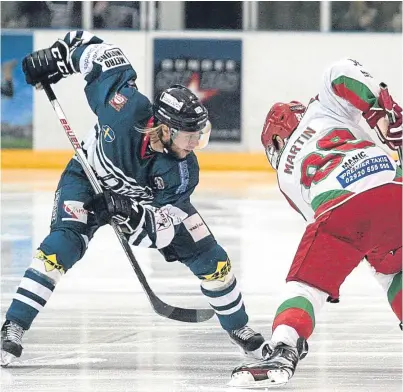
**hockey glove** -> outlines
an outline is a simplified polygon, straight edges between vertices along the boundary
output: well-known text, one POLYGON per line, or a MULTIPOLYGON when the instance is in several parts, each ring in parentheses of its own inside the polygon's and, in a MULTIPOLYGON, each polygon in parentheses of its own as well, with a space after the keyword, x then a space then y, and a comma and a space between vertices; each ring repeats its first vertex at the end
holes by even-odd
MULTIPOLYGON (((386 89, 380 92, 381 93, 378 101, 380 108, 376 109, 372 108, 365 113, 363 115, 370 127, 376 130, 378 136, 382 143, 386 144, 390 148, 394 150, 398 149, 402 144, 403 129, 402 124, 402 108, 395 102, 386 89), (380 122, 383 118, 385 120, 380 122), (388 122, 386 119, 387 116, 388 122)), ((386 87, 386 85, 382 84, 382 85, 386 87)))
POLYGON ((402 126, 402 108, 398 105, 394 103, 393 110, 393 117, 394 121, 386 121, 386 126, 382 127, 378 124, 375 129, 380 140, 385 144, 392 150, 396 150, 402 146, 403 127, 402 126))
POLYGON ((90 211, 93 211, 100 226, 111 223, 113 218, 115 223, 119 225, 124 233, 131 234, 135 232, 144 223, 145 211, 142 205, 135 203, 127 196, 118 194, 109 190, 105 190, 102 194, 98 194, 93 197, 84 204, 84 208, 90 211))
POLYGON ((35 86, 39 83, 46 84, 55 84, 61 79, 68 76, 74 72, 70 64, 70 50, 67 44, 62 40, 58 40, 49 48, 36 51, 26 56, 22 61, 22 69, 24 73, 27 84, 35 86))

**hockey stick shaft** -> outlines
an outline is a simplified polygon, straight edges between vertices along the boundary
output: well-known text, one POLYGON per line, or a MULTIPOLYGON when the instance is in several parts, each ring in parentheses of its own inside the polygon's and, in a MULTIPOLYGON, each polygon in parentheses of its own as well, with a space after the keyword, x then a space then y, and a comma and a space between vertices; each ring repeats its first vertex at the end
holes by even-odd
MULTIPOLYGON (((215 313, 212 309, 183 309, 166 304, 155 295, 148 283, 130 247, 124 234, 116 223, 112 221, 111 224, 119 241, 137 276, 154 310, 161 316, 184 322, 200 322, 205 321, 213 317, 215 313)), ((48 85, 42 85, 44 90, 75 152, 76 156, 87 176, 95 193, 99 194, 104 192, 96 176, 87 159, 79 141, 69 124, 52 88, 48 85)))

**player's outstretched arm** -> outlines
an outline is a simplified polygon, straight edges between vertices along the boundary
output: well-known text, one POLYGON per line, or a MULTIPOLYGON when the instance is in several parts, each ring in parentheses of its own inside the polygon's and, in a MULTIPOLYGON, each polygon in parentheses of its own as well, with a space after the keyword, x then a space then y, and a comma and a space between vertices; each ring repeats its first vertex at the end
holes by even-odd
MULTIPOLYGON (((371 128, 377 130, 377 134, 381 141, 392 149, 397 149, 402 143, 402 109, 385 90, 382 86, 387 86, 375 78, 358 61, 351 59, 346 59, 333 64, 325 74, 325 86, 329 81, 331 94, 349 103, 350 107, 361 113, 371 128), (393 121, 388 120, 386 124, 386 128, 379 132, 378 127, 380 120, 384 121, 387 118, 393 118, 393 121)), ((330 99, 329 102, 337 102, 330 99)))
POLYGON ((27 83, 37 87, 44 84, 54 84, 74 73, 80 73, 84 76, 87 83, 85 90, 91 109, 97 114, 98 108, 102 106, 107 96, 111 95, 111 89, 116 87, 117 73, 126 80, 132 80, 133 86, 137 75, 122 50, 115 45, 106 43, 98 37, 87 31, 78 30, 67 33, 63 40, 59 39, 50 47, 36 51, 26 56, 21 63, 27 83))

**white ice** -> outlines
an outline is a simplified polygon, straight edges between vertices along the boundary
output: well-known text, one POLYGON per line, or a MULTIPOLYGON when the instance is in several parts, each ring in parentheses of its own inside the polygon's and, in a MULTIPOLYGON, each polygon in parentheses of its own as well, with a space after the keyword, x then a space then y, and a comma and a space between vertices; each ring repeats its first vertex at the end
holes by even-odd
MULTIPOLYGON (((17 364, 1 371, 1 392, 192 392, 237 391, 226 386, 232 370, 241 360, 237 349, 231 344, 215 319, 199 324, 185 324, 162 318, 153 312, 110 227, 99 230, 92 242, 85 257, 63 278, 49 302, 25 336, 23 356, 17 364)), ((228 251, 241 287, 252 327, 269 337, 271 323, 280 299, 285 277, 304 228, 304 222, 288 205, 269 178, 258 179, 256 174, 207 174, 203 175, 193 201, 219 242, 228 251)), ((288 391, 311 392, 360 392, 379 391, 396 392, 402 390, 402 336, 395 316, 389 307, 386 296, 371 276, 368 266, 362 263, 342 286, 340 304, 327 304, 316 320, 316 329, 310 341, 310 353, 300 364, 294 377, 284 389, 288 391)), ((2 188, 1 314, 3 318, 24 271, 30 263, 33 252, 48 232, 53 200, 53 180, 42 184, 37 181, 5 183, 2 188)), ((165 262, 157 251, 136 249, 135 253, 154 291, 167 303, 184 307, 206 307, 207 303, 199 291, 198 281, 182 264, 165 262)))

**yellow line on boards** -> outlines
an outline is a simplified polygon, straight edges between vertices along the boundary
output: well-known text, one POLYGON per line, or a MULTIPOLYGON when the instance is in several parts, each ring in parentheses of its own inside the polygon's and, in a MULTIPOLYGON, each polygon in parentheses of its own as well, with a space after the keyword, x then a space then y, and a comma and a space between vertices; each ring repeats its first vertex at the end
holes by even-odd
MULTIPOLYGON (((218 152, 196 152, 201 170, 216 171, 263 171, 268 172, 273 171, 264 154, 264 153, 219 152, 218 152)), ((48 151, 3 149, 1 152, 1 169, 63 169, 66 165, 73 155, 71 151, 58 150, 48 151)), ((393 157, 397 161, 397 154, 393 153, 393 157)))
MULTIPOLYGON (((70 151, 58 150, 48 151, 3 149, 1 152, 1 165, 2 169, 63 169, 74 154, 70 151)), ((271 167, 263 153, 217 152, 201 152, 196 152, 201 170, 234 171, 272 171, 271 167)))

